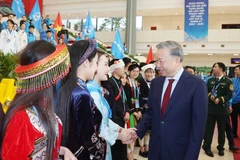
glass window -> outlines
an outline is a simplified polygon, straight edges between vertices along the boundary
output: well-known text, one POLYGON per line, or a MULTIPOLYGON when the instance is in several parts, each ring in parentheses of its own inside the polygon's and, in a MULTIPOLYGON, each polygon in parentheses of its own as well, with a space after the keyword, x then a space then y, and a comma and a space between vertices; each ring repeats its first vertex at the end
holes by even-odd
POLYGON ((136 30, 142 30, 142 16, 137 16, 136 19, 136 30))

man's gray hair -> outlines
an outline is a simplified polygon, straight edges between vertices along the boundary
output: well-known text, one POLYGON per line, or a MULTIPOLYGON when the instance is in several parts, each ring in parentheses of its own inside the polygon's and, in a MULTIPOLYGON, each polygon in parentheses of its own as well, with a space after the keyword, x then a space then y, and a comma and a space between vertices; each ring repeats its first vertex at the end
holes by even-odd
POLYGON ((161 42, 156 46, 158 50, 159 49, 169 49, 170 53, 170 55, 180 57, 180 62, 184 61, 183 60, 183 49, 182 49, 181 45, 174 41, 164 41, 166 42, 161 42))

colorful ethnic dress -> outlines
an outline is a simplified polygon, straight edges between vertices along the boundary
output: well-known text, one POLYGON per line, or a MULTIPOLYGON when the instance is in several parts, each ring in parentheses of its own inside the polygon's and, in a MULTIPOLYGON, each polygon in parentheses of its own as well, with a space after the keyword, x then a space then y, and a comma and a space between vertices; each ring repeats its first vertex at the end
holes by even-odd
MULTIPOLYGON (((2 160, 41 160, 45 159, 46 151, 46 146, 47 142, 46 131, 43 126, 38 116, 38 112, 34 106, 24 109, 19 111, 12 117, 7 126, 4 136, 2 147, 2 160)), ((57 135, 55 142, 55 147, 53 151, 53 160, 59 159, 58 158, 59 153, 62 135, 62 125, 60 119, 56 116, 56 123, 55 127, 57 135)))

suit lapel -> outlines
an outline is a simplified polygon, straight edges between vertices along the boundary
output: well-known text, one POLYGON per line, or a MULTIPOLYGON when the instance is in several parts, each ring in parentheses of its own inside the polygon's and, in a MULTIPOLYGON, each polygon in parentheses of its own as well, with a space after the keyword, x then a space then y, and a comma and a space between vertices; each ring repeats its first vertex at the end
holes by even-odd
POLYGON ((164 117, 167 115, 169 111, 173 108, 174 104, 176 105, 174 106, 178 106, 175 104, 177 104, 177 100, 179 100, 180 95, 184 93, 184 91, 186 83, 186 79, 187 75, 185 71, 184 71, 179 80, 171 96, 167 107, 165 112, 164 117))

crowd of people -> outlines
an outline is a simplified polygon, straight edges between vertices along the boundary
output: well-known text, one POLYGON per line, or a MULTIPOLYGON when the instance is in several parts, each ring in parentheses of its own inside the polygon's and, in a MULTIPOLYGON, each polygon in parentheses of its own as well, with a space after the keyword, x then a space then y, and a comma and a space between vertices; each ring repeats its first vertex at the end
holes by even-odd
MULTIPOLYGON (((26 45, 36 40, 43 40, 47 41, 51 43, 55 46, 61 44, 68 44, 69 36, 68 30, 65 28, 65 24, 61 26, 61 30, 56 33, 56 30, 48 15, 44 18, 42 18, 42 26, 40 31, 38 33, 36 30, 34 24, 32 20, 28 20, 26 16, 22 16, 18 24, 16 19, 14 22, 14 15, 9 13, 7 21, 2 21, 3 17, 1 13, 0 16, 0 49, 4 54, 11 53, 16 53, 26 47, 26 45)), ((83 39, 81 33, 79 33, 76 39, 77 40, 81 40, 83 39)), ((84 39, 88 39, 87 35, 84 39)))
POLYGON ((110 59, 107 54, 96 48, 96 40, 89 38, 82 39, 81 33, 79 33, 77 41, 68 47, 66 45, 68 41, 68 32, 62 25, 62 30, 56 34, 52 23, 48 16, 43 21, 39 41, 34 34, 34 26, 23 16, 18 29, 10 14, 6 22, 1 22, 0 14, 1 29, 0 48, 4 53, 19 52, 19 64, 15 70, 17 78, 17 93, 10 105, 6 114, 0 111, 1 125, 0 130, 1 134, 0 145, 1 156, 2 160, 23 159, 56 159, 63 155, 65 160, 73 160, 78 159, 85 160, 89 159, 104 160, 135 160, 133 152, 137 143, 140 147, 139 156, 147 157, 151 160, 179 160, 183 159, 190 160, 197 160, 201 146, 208 156, 213 157, 211 146, 216 121, 218 125, 218 155, 224 157, 225 131, 228 139, 230 152, 240 150, 235 146, 233 138, 238 138, 237 132, 240 98, 239 82, 240 74, 240 65, 235 67, 235 78, 231 79, 223 75, 227 67, 219 61, 212 66, 212 74, 205 83, 202 78, 195 75, 195 69, 190 66, 182 67, 183 51, 181 45, 173 41, 160 42, 157 46, 156 60, 149 64, 132 62, 130 58, 116 59, 110 59), (54 39, 57 34, 59 46, 54 39), (229 118, 231 112, 232 128, 229 118))

